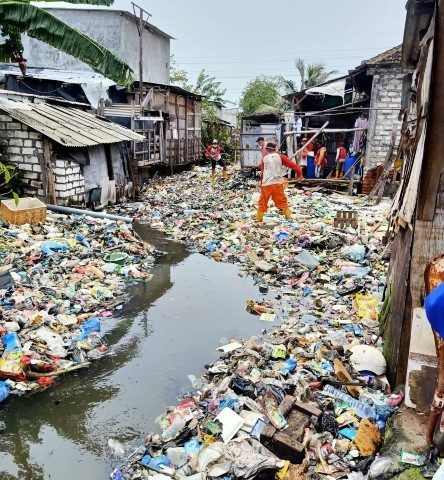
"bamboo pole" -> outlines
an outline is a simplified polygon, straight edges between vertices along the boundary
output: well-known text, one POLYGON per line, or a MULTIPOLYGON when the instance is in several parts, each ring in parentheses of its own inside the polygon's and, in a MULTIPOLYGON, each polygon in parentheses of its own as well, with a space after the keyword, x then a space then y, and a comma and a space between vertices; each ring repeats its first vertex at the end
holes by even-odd
POLYGON ((329 121, 326 121, 323 126, 318 130, 316 134, 311 137, 300 149, 296 151, 292 158, 296 158, 299 153, 305 148, 314 140, 326 129, 329 124, 329 121))

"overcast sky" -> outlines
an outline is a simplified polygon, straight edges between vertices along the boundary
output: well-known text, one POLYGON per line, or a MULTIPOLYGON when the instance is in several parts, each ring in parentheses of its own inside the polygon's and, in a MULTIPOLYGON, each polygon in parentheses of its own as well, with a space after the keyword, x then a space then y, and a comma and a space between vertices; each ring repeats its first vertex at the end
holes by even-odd
MULTIPOLYGON (((139 0, 141 6, 152 14, 151 22, 177 39, 172 41, 172 52, 180 66, 188 72, 192 81, 202 68, 219 79, 227 89, 227 98, 236 102, 249 79, 261 74, 274 76, 281 75, 299 82, 293 60, 298 56, 308 60, 324 60, 330 69, 345 73, 363 60, 401 43, 405 19, 405 0, 197 0, 139 0)), ((131 9, 131 0, 115 0, 115 7, 131 9)))

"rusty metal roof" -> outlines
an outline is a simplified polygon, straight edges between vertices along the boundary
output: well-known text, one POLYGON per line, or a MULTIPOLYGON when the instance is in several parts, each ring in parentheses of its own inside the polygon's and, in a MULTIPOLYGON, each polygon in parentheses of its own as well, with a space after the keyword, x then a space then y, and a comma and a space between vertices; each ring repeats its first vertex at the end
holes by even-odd
POLYGON ((69 147, 86 147, 104 144, 110 144, 133 140, 142 141, 144 137, 126 128, 75 107, 50 104, 45 102, 26 102, 0 96, 0 109, 18 121, 60 144, 69 147))

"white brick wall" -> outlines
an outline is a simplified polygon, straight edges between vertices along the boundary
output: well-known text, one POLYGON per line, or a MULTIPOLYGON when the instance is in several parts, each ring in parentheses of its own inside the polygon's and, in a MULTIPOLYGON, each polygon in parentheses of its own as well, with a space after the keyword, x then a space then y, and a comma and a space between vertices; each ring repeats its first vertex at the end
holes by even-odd
MULTIPOLYGON (((22 170, 24 179, 26 186, 25 193, 28 195, 45 197, 46 193, 43 189, 41 176, 42 174, 41 159, 43 155, 43 137, 40 133, 30 130, 28 126, 20 123, 8 116, 0 114, 0 144, 5 145, 9 162, 16 164, 19 169, 22 170)), ((84 179, 79 165, 65 160, 56 160, 54 166, 55 186, 58 202, 61 204, 66 204, 71 202, 84 203, 85 199, 84 190, 84 179)))
POLYGON ((390 143, 392 130, 395 126, 397 135, 395 146, 397 146, 399 139, 402 125, 398 118, 401 106, 403 79, 407 72, 399 69, 379 69, 374 72, 371 100, 369 118, 369 124, 367 136, 366 161, 366 169, 379 165, 384 163, 390 143))

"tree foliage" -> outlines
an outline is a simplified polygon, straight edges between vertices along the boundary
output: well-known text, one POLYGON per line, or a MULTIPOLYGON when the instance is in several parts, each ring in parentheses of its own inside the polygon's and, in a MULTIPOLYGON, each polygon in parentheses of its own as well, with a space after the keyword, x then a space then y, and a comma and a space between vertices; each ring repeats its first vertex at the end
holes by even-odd
POLYGON ((175 59, 174 55, 170 55, 170 84, 183 88, 187 90, 191 90, 193 86, 190 86, 187 72, 179 67, 175 59))
POLYGON ((252 115, 258 108, 266 106, 275 108, 276 109, 281 109, 283 105, 280 89, 280 84, 279 80, 265 76, 259 76, 249 82, 243 91, 241 99, 239 103, 241 109, 244 115, 252 115))
POLYGON ((301 78, 300 91, 307 89, 326 82, 330 77, 338 73, 337 70, 328 71, 325 62, 319 61, 311 63, 307 65, 303 59, 299 58, 295 60, 295 65, 298 71, 301 78))
POLYGON ((202 105, 202 115, 205 120, 214 121, 218 118, 216 107, 217 104, 225 104, 226 89, 222 87, 222 82, 217 81, 216 77, 208 75, 204 69, 199 74, 194 85, 190 84, 187 72, 179 67, 173 55, 171 55, 170 64, 170 83, 202 96, 203 96, 202 105))
MULTIPOLYGON (((31 4, 29 0, 0 0, 0 35, 6 40, 0 46, 0 61, 5 62, 17 61, 23 57, 23 47, 21 39, 21 35, 25 33, 29 36, 42 41, 76 58, 90 66, 93 70, 100 73, 121 85, 128 86, 132 84, 134 79, 134 73, 128 65, 103 46, 83 33, 71 27, 64 22, 43 9, 31 4)), ((114 0, 65 0, 70 3, 77 4, 111 5, 114 0)))

